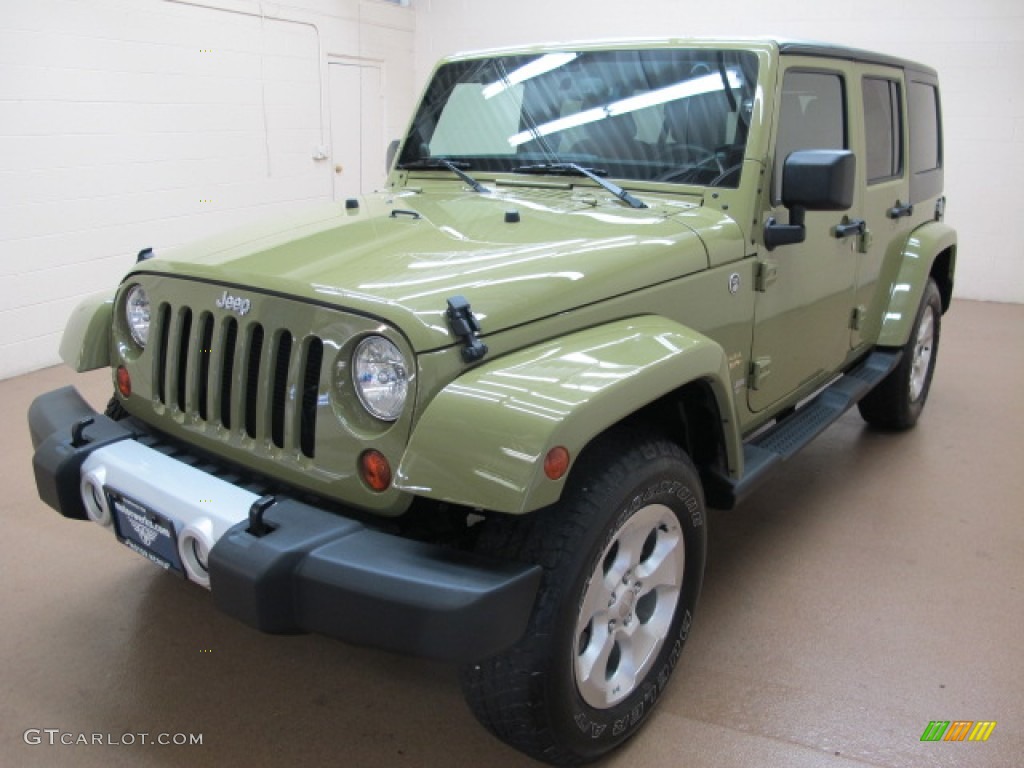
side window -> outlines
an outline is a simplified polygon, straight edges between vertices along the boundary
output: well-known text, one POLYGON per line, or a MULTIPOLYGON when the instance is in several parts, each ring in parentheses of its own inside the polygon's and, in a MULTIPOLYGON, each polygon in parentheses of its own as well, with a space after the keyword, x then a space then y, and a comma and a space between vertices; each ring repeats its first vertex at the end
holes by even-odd
POLYGON ((865 130, 867 179, 869 184, 900 177, 903 170, 902 128, 900 86, 897 81, 880 78, 865 78, 862 83, 865 130))
POLYGON ((912 72, 907 91, 908 104, 910 148, 909 153, 910 175, 910 203, 915 204, 941 194, 943 186, 942 130, 939 93, 937 85, 932 76, 912 72))
POLYGON ((912 82, 909 89, 910 107, 913 118, 911 124, 912 140, 911 167, 913 173, 920 173, 941 167, 939 115, 937 89, 932 85, 919 82, 912 82))
POLYGON ((776 143, 773 196, 776 203, 781 201, 782 167, 788 155, 797 150, 812 149, 847 149, 847 140, 844 80, 836 73, 790 70, 784 77, 780 109, 780 124, 776 143))

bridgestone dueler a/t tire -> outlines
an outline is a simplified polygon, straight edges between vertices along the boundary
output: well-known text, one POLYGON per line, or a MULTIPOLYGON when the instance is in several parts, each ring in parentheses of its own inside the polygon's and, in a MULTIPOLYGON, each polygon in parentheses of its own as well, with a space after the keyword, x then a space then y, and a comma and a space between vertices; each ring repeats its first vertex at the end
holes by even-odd
POLYGON ((903 350, 903 355, 897 367, 858 404, 861 415, 871 426, 893 430, 905 430, 914 426, 921 414, 929 393, 939 347, 942 311, 941 298, 934 280, 928 279, 909 339, 903 350))
POLYGON ((504 653, 463 668, 460 676, 466 700, 479 721, 501 740, 535 758, 556 765, 573 765, 591 761, 622 744, 644 724, 666 687, 689 632, 703 576, 706 548, 705 503, 698 475, 690 459, 672 442, 620 432, 606 436, 586 451, 574 467, 562 499, 557 504, 521 518, 497 518, 485 522, 478 548, 507 558, 541 565, 545 574, 525 637, 504 653), (657 638, 641 660, 639 680, 621 685, 614 682, 627 666, 618 664, 642 640, 648 643, 657 638), (593 675, 581 685, 577 683, 580 665, 601 657, 602 670, 616 675, 593 675), (632 632, 618 654, 613 625, 618 633, 632 632), (599 644, 603 651, 580 655, 579 649, 599 644), (638 564, 620 573, 614 570, 632 559, 638 564), (608 584, 625 585, 603 593, 608 584))

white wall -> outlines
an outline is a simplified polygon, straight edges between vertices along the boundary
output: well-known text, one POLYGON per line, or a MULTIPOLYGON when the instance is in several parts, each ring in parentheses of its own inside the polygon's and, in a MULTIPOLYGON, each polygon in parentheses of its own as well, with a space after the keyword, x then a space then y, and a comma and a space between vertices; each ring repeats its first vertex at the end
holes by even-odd
POLYGON ((57 346, 68 313, 83 295, 113 287, 142 247, 166 248, 273 212, 331 197, 332 160, 314 161, 313 147, 331 144, 326 90, 328 61, 370 61, 382 65, 387 106, 385 133, 396 137, 404 130, 415 98, 437 57, 454 51, 520 43, 602 37, 680 35, 776 35, 819 39, 889 52, 937 66, 942 80, 946 126, 948 216, 961 232, 957 296, 1024 303, 1024 246, 1016 230, 1016 179, 1024 177, 1024 104, 1017 81, 1024 69, 1024 19, 1019 0, 862 0, 856 3, 834 0, 732 0, 727 20, 719 5, 652 0, 628 3, 593 0, 411 0, 411 9, 380 0, 0 0, 0 378, 57 362, 57 346))
POLYGON ((84 295, 114 287, 141 247, 163 249, 279 211, 332 197, 332 161, 312 159, 315 147, 330 146, 327 74, 329 61, 370 61, 381 65, 388 110, 383 122, 388 136, 401 133, 414 100, 413 11, 381 0, 295 0, 279 3, 245 0, 0 0, 0 378, 57 362, 57 347, 68 313, 84 295))
POLYGON ((1019 97, 1024 69, 1024 7, 1019 0, 857 0, 817 0, 733 0, 727 3, 700 3, 677 0, 643 0, 636 2, 594 0, 412 0, 416 10, 416 83, 421 88, 436 58, 453 52, 514 44, 629 36, 776 36, 822 40, 894 54, 929 64, 940 71, 945 125, 947 220, 959 230, 956 296, 997 301, 1024 302, 1024 239, 1017 228, 1019 188, 1024 176, 1024 99, 1019 97))

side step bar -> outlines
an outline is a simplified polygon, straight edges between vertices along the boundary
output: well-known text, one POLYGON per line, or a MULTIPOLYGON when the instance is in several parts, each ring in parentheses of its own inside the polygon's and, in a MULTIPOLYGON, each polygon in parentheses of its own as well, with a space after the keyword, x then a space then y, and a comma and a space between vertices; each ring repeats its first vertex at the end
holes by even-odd
POLYGON ((902 354, 900 350, 876 350, 863 361, 834 382, 790 416, 747 442, 744 447, 744 474, 738 481, 718 473, 706 473, 704 477, 705 493, 708 505, 720 509, 732 509, 773 473, 782 463, 796 454, 837 420, 889 374, 899 364, 902 354))

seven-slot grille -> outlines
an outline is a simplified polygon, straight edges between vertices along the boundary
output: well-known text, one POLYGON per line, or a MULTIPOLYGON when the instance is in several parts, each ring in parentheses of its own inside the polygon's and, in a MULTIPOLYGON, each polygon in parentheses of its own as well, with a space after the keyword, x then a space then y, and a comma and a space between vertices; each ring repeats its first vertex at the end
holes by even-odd
POLYGON ((269 438, 278 448, 299 451, 307 457, 314 458, 318 391, 323 355, 323 341, 315 336, 297 337, 287 329, 272 327, 232 316, 221 317, 207 311, 195 312, 190 307, 173 307, 165 302, 158 308, 153 336, 157 339, 154 376, 157 398, 165 406, 194 416, 205 423, 244 433, 256 440, 269 438))

